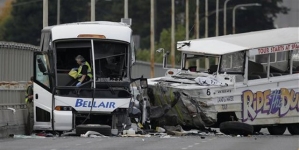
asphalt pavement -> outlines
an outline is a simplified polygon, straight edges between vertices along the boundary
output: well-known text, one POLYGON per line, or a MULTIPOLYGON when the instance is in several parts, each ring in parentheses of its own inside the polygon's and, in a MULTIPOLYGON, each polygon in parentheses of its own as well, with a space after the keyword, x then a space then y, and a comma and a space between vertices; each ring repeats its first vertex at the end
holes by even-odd
POLYGON ((99 137, 93 138, 71 137, 52 137, 40 139, 15 139, 17 138, 0 139, 0 150, 299 150, 299 136, 292 136, 288 134, 282 136, 262 135, 256 135, 248 137, 234 137, 223 135, 190 136, 178 137, 168 137, 164 138, 151 136, 153 137, 99 137))

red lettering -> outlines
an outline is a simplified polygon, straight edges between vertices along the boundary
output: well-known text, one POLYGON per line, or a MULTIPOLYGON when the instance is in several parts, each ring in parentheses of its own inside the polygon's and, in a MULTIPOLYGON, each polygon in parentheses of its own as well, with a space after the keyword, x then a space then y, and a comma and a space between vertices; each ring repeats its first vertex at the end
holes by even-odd
POLYGON ((274 47, 271 47, 270 50, 272 54, 274 51, 274 47))
POLYGON ((282 45, 280 46, 279 47, 279 51, 284 51, 284 46, 282 45))
POLYGON ((291 45, 286 45, 285 48, 286 51, 290 50, 291 45))
POLYGON ((291 48, 292 46, 292 50, 294 50, 299 49, 299 44, 292 44, 291 48))
POLYGON ((267 48, 261 48, 259 49, 258 50, 259 54, 264 54, 269 53, 269 49, 267 48))

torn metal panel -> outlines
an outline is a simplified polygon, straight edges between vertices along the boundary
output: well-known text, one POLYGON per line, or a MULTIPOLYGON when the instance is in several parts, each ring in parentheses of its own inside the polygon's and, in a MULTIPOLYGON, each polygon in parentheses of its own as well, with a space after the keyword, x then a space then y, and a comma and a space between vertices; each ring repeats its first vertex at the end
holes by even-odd
POLYGON ((170 110, 165 113, 164 116, 177 116, 178 120, 178 124, 185 126, 191 126, 199 128, 203 128, 207 126, 212 126, 216 121, 215 117, 209 116, 207 112, 213 110, 207 104, 206 99, 200 98, 198 90, 192 89, 185 90, 176 88, 171 85, 174 83, 166 82, 159 82, 153 86, 149 86, 150 90, 149 94, 152 106, 162 106, 166 104, 171 106, 170 110))

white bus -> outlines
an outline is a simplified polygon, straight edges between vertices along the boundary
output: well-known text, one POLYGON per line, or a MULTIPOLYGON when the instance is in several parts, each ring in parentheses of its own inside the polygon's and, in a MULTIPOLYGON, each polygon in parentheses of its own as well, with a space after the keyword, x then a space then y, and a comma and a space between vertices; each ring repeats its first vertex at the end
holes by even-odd
POLYGON ((86 22, 74 23, 45 27, 42 31, 40 48, 41 52, 35 52, 34 57, 34 130, 65 131, 76 129, 77 134, 82 134, 89 130, 97 131, 108 136, 111 132, 111 129, 117 129, 121 130, 130 126, 131 122, 129 118, 129 109, 133 100, 131 92, 131 68, 135 61, 134 43, 132 37, 132 31, 129 25, 123 23, 100 21, 98 22, 86 22), (82 55, 90 65, 92 70, 92 78, 78 87, 74 86, 69 86, 69 82, 74 80, 69 74, 70 70, 78 66, 75 60, 76 55, 82 55))

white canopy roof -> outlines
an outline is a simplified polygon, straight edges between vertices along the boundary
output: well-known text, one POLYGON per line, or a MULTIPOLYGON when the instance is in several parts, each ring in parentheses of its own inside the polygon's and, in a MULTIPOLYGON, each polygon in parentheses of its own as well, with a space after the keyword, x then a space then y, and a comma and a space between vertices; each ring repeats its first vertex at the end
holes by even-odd
POLYGON ((131 28, 127 25, 123 23, 104 21, 98 21, 94 22, 83 22, 64 24, 46 27, 42 30, 45 31, 50 31, 52 35, 52 40, 54 41, 59 39, 63 39, 76 38, 80 34, 94 34, 103 35, 108 39, 118 40, 122 41, 131 42, 131 36, 132 32, 131 28))
POLYGON ((267 30, 230 35, 214 37, 209 38, 199 39, 184 41, 180 41, 176 44, 179 51, 186 52, 200 53, 204 54, 219 55, 230 53, 258 48, 267 47, 286 44, 299 43, 299 27, 292 27, 288 28, 284 28, 267 30), (188 44, 183 47, 184 43, 188 43, 190 42, 189 47, 188 44))

